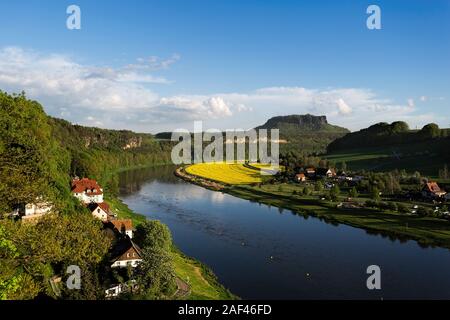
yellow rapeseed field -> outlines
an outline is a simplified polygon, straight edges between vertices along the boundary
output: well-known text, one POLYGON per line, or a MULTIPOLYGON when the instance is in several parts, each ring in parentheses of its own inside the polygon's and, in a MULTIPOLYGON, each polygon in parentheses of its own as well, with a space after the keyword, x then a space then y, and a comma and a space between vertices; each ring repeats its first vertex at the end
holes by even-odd
POLYGON ((257 168, 253 169, 244 166, 244 164, 237 164, 215 163, 198 163, 190 166, 185 169, 186 172, 193 175, 212 180, 228 184, 248 184, 257 183, 261 182, 261 173, 257 168))

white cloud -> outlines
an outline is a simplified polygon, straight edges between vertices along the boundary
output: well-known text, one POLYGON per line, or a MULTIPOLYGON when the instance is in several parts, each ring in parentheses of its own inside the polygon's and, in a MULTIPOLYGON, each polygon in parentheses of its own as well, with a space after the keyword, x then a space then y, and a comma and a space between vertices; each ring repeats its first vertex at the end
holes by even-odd
POLYGON ((427 97, 425 96, 421 96, 420 99, 420 101, 425 102, 427 99, 427 97))
POLYGON ((352 110, 341 97, 337 101, 338 109, 340 114, 345 115, 351 114, 352 110))
POLYGON ((162 59, 156 56, 151 56, 147 58, 138 58, 136 63, 127 65, 125 69, 132 70, 142 70, 153 71, 162 69, 166 69, 172 65, 180 60, 181 56, 178 54, 173 54, 170 58, 166 59, 162 59))
POLYGON ((175 97, 162 98, 157 108, 162 112, 166 111, 173 114, 178 113, 185 117, 195 120, 207 119, 210 118, 215 119, 232 116, 232 112, 230 107, 222 97, 216 96, 209 97, 207 96, 173 96, 175 97))
POLYGON ((69 57, 61 55, 44 55, 14 47, 10 47, 0 50, 0 87, 14 91, 25 90, 29 96, 43 100, 51 108, 63 107, 125 110, 132 108, 151 107, 158 99, 158 95, 138 83, 169 83, 166 79, 142 73, 128 71, 123 68, 101 68, 83 65, 75 62, 69 57))
POLYGON ((246 92, 215 93, 200 95, 177 95, 161 97, 154 90, 149 88, 152 84, 163 84, 171 82, 164 78, 153 76, 152 71, 166 69, 181 58, 177 54, 166 60, 155 57, 140 59, 135 63, 120 68, 90 66, 78 63, 68 56, 52 54, 46 55, 19 48, 11 47, 0 49, 0 89, 10 92, 18 92, 25 90, 28 96, 41 102, 51 115, 63 117, 77 123, 115 128, 123 128, 151 132, 174 129, 193 120, 208 120, 207 126, 221 128, 249 128, 263 123, 270 117, 279 115, 311 113, 317 115, 326 115, 331 123, 354 129, 359 129, 380 121, 403 120, 409 122, 412 127, 436 120, 432 113, 421 114, 416 110, 414 99, 409 99, 405 104, 399 104, 389 99, 381 97, 372 90, 363 88, 331 88, 319 89, 299 87, 268 87, 246 92))

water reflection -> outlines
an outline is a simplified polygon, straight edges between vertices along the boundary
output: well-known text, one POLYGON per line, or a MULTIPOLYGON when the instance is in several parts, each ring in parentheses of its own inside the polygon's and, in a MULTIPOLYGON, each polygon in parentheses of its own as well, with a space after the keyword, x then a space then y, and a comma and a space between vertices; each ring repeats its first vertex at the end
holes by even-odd
POLYGON ((450 252, 441 248, 422 248, 415 242, 388 235, 374 235, 370 232, 292 212, 236 198, 229 195, 204 189, 181 181, 173 175, 173 167, 159 167, 151 169, 132 171, 120 174, 120 185, 121 197, 133 210, 146 214, 149 218, 162 220, 171 230, 176 244, 186 253, 210 265, 221 281, 234 292, 244 298, 314 299, 349 298, 379 299, 384 298, 450 298, 450 277, 446 277, 450 264, 450 252), (366 267, 371 264, 379 264, 382 270, 383 289, 379 291, 368 291, 365 286, 366 267))

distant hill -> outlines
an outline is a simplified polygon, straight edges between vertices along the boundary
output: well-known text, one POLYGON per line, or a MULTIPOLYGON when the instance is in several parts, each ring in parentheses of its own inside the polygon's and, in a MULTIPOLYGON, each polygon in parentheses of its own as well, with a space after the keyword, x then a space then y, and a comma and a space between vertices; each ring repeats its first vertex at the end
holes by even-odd
MULTIPOLYGON (((291 151, 307 154, 318 153, 324 153, 328 144, 336 139, 342 137, 351 131, 341 127, 329 124, 327 120, 326 116, 316 116, 307 114, 305 115, 297 115, 279 116, 271 118, 264 124, 254 129, 280 129, 280 140, 284 141, 280 143, 280 152, 283 153, 291 151)), ((171 140, 171 132, 162 132, 155 135, 156 140, 171 140)), ((270 135, 270 131, 267 133, 270 135)))
POLYGON ((438 177, 438 173, 446 164, 450 164, 450 129, 441 129, 435 124, 428 124, 420 130, 411 130, 405 122, 398 121, 390 124, 382 122, 356 132, 350 133, 330 143, 327 149, 327 159, 337 164, 345 162, 348 168, 356 170, 361 169, 379 171, 386 171, 395 169, 420 172, 431 176, 438 177))
POLYGON ((48 117, 48 122, 52 130, 52 136, 70 155, 70 175, 89 176, 99 179, 103 178, 106 172, 125 167, 140 166, 156 163, 170 163, 170 158, 171 144, 157 141, 152 134, 138 133, 126 130, 115 130, 81 126, 72 124, 65 120, 48 117))
POLYGON ((314 153, 320 153, 325 152, 327 146, 333 141, 344 136, 350 132, 348 129, 334 125, 328 123, 326 116, 316 116, 308 114, 304 115, 297 115, 279 116, 271 118, 263 125, 255 128, 256 129, 280 129, 280 139, 287 140, 287 144, 280 146, 281 152, 290 151, 300 152, 309 154, 314 153))
POLYGON ((347 150, 371 147, 380 147, 404 145, 409 145, 424 142, 432 144, 445 142, 447 137, 450 137, 450 129, 440 129, 437 125, 432 123, 425 126, 420 130, 410 130, 407 123, 400 121, 389 124, 384 122, 378 123, 367 128, 356 132, 350 133, 334 141, 328 146, 327 150, 329 153, 347 150))

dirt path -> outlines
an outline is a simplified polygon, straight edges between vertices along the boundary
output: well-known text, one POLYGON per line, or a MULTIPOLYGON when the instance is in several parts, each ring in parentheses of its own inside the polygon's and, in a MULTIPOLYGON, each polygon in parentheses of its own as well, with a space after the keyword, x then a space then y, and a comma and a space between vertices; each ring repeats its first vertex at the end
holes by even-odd
POLYGON ((189 284, 177 277, 176 276, 175 282, 176 280, 177 290, 174 295, 176 298, 181 299, 185 298, 186 297, 190 294, 191 290, 189 284))

